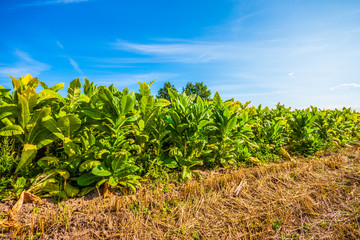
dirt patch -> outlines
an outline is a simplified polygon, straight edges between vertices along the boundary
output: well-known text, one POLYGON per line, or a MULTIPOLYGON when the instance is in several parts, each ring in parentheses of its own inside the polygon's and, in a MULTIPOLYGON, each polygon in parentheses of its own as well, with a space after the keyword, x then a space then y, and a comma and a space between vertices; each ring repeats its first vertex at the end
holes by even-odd
MULTIPOLYGON (((323 157, 311 159, 299 158, 294 162, 273 163, 266 166, 258 166, 247 168, 201 171, 202 178, 192 180, 176 186, 171 185, 157 186, 143 185, 136 194, 121 196, 116 195, 106 198, 99 197, 96 191, 88 196, 59 203, 45 199, 42 205, 26 203, 18 214, 20 226, 12 229, 2 229, 0 239, 9 239, 15 237, 33 239, 73 239, 77 238, 88 239, 360 239, 360 151, 356 148, 347 148, 337 153, 327 154, 323 157)), ((0 211, 5 213, 16 201, 9 201, 0 204, 0 211)))

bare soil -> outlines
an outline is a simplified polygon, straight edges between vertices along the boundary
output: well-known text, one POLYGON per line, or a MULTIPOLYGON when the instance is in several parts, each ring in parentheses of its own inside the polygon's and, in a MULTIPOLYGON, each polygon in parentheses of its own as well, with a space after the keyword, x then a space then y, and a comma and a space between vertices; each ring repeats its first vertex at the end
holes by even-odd
MULTIPOLYGON (((59 203, 52 199, 44 199, 44 204, 25 203, 18 214, 19 227, 0 229, 0 239, 168 239, 360 239, 360 149, 352 147, 317 158, 298 158, 293 162, 272 163, 265 166, 256 166, 247 168, 200 171, 201 179, 195 179, 176 185, 157 185, 145 184, 134 194, 126 193, 122 196, 114 194, 105 199, 96 191, 85 197, 73 199, 59 203)), ((0 202, 0 219, 5 217, 7 211, 14 205, 15 201, 0 202)))

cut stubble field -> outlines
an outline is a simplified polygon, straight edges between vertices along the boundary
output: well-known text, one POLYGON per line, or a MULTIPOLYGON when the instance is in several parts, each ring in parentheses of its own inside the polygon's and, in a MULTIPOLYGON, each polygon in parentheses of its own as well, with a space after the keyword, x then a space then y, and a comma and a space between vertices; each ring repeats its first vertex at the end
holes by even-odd
MULTIPOLYGON (((44 199, 44 204, 25 203, 17 214, 18 226, 11 228, 3 228, 0 234, 0 239, 74 239, 78 238, 85 239, 360 239, 360 147, 343 148, 336 153, 323 153, 323 156, 314 158, 297 158, 289 162, 282 162, 243 168, 223 169, 199 171, 201 178, 191 180, 175 185, 167 185, 144 183, 134 195, 130 192, 124 195, 114 193, 105 199, 99 191, 95 191, 85 197, 72 199, 59 203, 53 199, 44 199)), ((12 200, 0 203, 0 219, 5 217, 7 212, 16 202, 12 200)))

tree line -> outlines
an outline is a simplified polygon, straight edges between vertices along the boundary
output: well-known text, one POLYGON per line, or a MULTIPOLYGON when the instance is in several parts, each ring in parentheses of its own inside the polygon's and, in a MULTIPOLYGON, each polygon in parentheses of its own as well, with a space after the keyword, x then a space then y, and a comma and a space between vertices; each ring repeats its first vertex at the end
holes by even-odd
MULTIPOLYGON (((186 93, 186 95, 194 95, 198 96, 204 100, 210 100, 211 92, 206 85, 202 82, 196 82, 194 85, 192 82, 188 82, 184 88, 183 86, 182 93, 186 93)), ((169 89, 172 89, 178 93, 178 91, 172 83, 171 85, 170 81, 166 82, 162 88, 160 88, 156 97, 158 98, 162 98, 168 100, 170 100, 169 91, 169 89)))

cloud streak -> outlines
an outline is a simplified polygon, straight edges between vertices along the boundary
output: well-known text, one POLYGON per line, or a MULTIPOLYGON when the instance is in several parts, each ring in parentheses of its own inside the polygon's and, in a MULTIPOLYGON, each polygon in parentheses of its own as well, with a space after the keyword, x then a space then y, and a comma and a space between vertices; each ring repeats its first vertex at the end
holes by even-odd
POLYGON ((48 70, 52 67, 50 65, 40 62, 34 59, 26 52, 16 49, 14 53, 14 55, 19 59, 14 64, 10 65, 5 65, 4 67, 0 67, 0 76, 6 76, 11 75, 15 77, 19 77, 24 76, 27 74, 38 75, 43 72, 48 70))
POLYGON ((64 49, 63 45, 58 41, 56 41, 57 45, 62 49, 64 49))
POLYGON ((134 43, 122 40, 118 40, 112 44, 115 49, 125 51, 137 53, 143 56, 142 61, 147 61, 191 63, 225 62, 240 61, 267 61, 275 55, 279 57, 289 57, 297 58, 300 56, 306 56, 325 51, 327 46, 324 46, 321 41, 310 44, 306 41, 298 40, 288 44, 284 45, 285 40, 278 39, 274 40, 270 39, 265 39, 257 41, 248 42, 244 41, 222 41, 218 42, 206 41, 197 41, 172 39, 166 39, 165 41, 154 43, 134 43), (150 58, 144 58, 144 56, 150 56, 150 58))
POLYGON ((55 3, 59 4, 63 3, 66 4, 71 3, 86 2, 90 0, 56 0, 54 1, 49 1, 46 3, 55 3))
POLYGON ((22 4, 18 6, 22 7, 37 6, 55 5, 67 4, 76 3, 87 2, 91 0, 54 0, 52 1, 37 1, 37 2, 22 4))
POLYGON ((139 54, 160 57, 160 59, 167 61, 189 63, 203 63, 215 61, 230 60, 236 58, 242 58, 239 54, 247 50, 238 43, 208 42, 200 42, 190 41, 179 43, 168 43, 172 40, 169 40, 165 43, 159 43, 145 44, 133 43, 121 40, 119 40, 112 45, 116 48, 115 49, 138 53, 139 54))
POLYGON ((334 87, 332 87, 331 86, 330 91, 332 91, 340 89, 345 89, 356 88, 360 88, 360 84, 354 83, 342 83, 344 84, 340 84, 334 87))
POLYGON ((79 73, 79 74, 84 75, 83 71, 80 69, 79 65, 76 61, 69 57, 68 58, 68 59, 73 68, 79 73))

